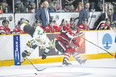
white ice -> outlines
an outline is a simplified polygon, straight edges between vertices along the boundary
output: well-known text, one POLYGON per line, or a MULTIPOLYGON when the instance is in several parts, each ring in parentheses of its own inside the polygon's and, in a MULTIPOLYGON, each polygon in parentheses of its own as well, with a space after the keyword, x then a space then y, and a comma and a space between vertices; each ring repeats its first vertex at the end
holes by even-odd
POLYGON ((116 77, 116 59, 100 59, 98 60, 88 60, 85 64, 81 65, 79 65, 79 63, 74 61, 73 63, 72 61, 72 66, 62 66, 62 63, 42 64, 34 65, 39 69, 47 68, 45 70, 41 71, 37 71, 37 70, 33 68, 34 67, 30 65, 20 66, 0 67, 0 77, 116 77), (36 72, 37 74, 37 75, 35 74, 36 72))

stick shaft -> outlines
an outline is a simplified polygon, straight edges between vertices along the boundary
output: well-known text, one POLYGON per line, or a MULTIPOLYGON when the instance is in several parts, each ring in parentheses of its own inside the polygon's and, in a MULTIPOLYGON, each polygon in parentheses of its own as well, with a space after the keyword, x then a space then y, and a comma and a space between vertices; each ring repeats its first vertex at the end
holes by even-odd
POLYGON ((35 69, 38 71, 38 70, 34 64, 26 57, 26 58, 28 61, 34 68, 35 69))
MULTIPOLYGON (((110 53, 110 52, 99 46, 88 40, 84 38, 83 39, 88 42, 101 49, 108 53, 109 55, 114 56, 114 55, 110 53)), ((81 38, 82 38, 82 37, 81 36, 81 38)))

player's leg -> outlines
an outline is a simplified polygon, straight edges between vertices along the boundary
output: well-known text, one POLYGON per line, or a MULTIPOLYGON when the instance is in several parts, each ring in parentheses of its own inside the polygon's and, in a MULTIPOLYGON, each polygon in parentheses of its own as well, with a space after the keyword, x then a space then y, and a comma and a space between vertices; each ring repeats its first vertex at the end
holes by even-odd
POLYGON ((44 51, 41 56, 43 57, 40 59, 46 59, 47 57, 47 53, 48 55, 49 49, 47 48, 45 48, 44 51))
POLYGON ((80 64, 81 64, 85 63, 87 59, 81 59, 81 58, 77 52, 76 51, 72 53, 74 54, 72 54, 76 61, 80 64))
POLYGON ((50 49, 55 49, 55 40, 49 41, 51 40, 45 40, 45 48, 43 49, 45 49, 43 53, 42 54, 42 59, 46 59, 48 53, 50 49))
POLYGON ((63 55, 64 53, 64 56, 62 64, 67 66, 72 64, 70 62, 69 64, 70 53, 66 52, 67 47, 65 46, 67 45, 62 42, 56 40, 55 42, 55 46, 58 51, 60 51, 63 55))
POLYGON ((26 46, 24 51, 23 51, 21 55, 22 55, 21 63, 22 62, 23 62, 27 56, 31 56, 30 55, 33 51, 38 45, 36 40, 34 39, 31 40, 26 43, 26 46))
POLYGON ((46 59, 47 57, 47 55, 49 51, 51 48, 50 47, 50 43, 49 45, 50 41, 51 40, 46 40, 48 39, 44 40, 45 44, 44 43, 45 48, 44 46, 44 53, 43 51, 41 56, 43 57, 40 59, 46 59))
POLYGON ((65 53, 64 56, 62 64, 68 66, 73 64, 69 63, 69 59, 71 55, 70 53, 65 53))

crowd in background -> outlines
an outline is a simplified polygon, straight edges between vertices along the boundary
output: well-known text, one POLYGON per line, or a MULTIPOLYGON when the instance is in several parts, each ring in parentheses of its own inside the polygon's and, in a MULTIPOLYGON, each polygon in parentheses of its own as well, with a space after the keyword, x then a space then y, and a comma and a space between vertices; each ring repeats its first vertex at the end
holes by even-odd
MULTIPOLYGON (((112 1, 105 2, 103 5, 103 1, 95 0, 82 0, 84 1, 89 3, 88 14, 89 16, 89 12, 94 12, 92 11, 98 12, 96 11, 101 12, 103 12, 95 23, 93 28, 92 29, 93 30, 99 29, 102 30, 104 29, 107 30, 116 28, 116 4, 115 0, 111 2, 112 1)), ((45 0, 14 0, 14 6, 13 7, 13 2, 12 2, 13 0, 0 0, 0 13, 14 13, 12 12, 17 13, 33 13, 37 14, 40 9, 44 7, 43 1, 45 0)), ((50 12, 77 12, 82 13, 83 8, 84 8, 85 4, 81 2, 83 1, 81 0, 47 0, 49 4, 48 10, 49 8, 50 12)), ((16 34, 21 34, 19 33, 23 34, 24 32, 20 30, 20 28, 21 22, 19 21, 15 27, 13 31, 10 31, 9 25, 9 21, 8 20, 4 20, 3 19, 2 24, 0 27, 0 34, 11 34, 15 33, 16 34)), ((37 26, 38 25, 42 27, 45 31, 46 32, 60 32, 60 26, 62 25, 57 25, 56 21, 52 20, 52 18, 48 18, 50 19, 50 21, 47 25, 47 26, 43 28, 43 24, 42 24, 41 20, 36 19, 36 20, 33 26, 37 26)), ((82 20, 80 25, 74 24, 74 23, 72 24, 70 23, 75 21, 75 19, 71 18, 69 24, 67 21, 63 22, 64 20, 63 18, 61 24, 65 23, 65 24, 69 25, 74 29, 75 26, 74 25, 78 26, 78 27, 83 29, 86 28, 87 30, 91 30, 89 27, 89 26, 88 22, 84 22, 86 21, 86 17, 84 20, 82 20)), ((84 16, 82 14, 80 15, 84 16)), ((35 18, 37 18, 36 15, 35 18)))
MULTIPOLYGON (((94 11, 92 10, 95 9, 95 11, 103 11, 103 0, 47 0, 49 4, 49 8, 54 12, 79 12, 83 7, 84 3, 82 3, 82 1, 85 2, 89 2, 90 4, 90 11, 94 11)), ((12 12, 19 13, 28 13, 35 12, 42 7, 41 6, 41 5, 44 0, 0 0, 0 9, 2 9, 4 13, 14 13, 12 12)), ((113 4, 115 7, 116 3, 115 0, 109 1, 111 0, 105 0, 111 8, 113 4)))

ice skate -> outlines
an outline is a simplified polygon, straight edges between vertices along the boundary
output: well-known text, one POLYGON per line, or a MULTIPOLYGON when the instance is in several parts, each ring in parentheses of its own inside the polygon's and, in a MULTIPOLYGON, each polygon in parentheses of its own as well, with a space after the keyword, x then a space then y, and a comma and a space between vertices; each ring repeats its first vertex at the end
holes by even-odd
POLYGON ((23 53, 22 51, 22 59, 19 61, 22 63, 25 61, 27 56, 30 56, 31 53, 26 51, 26 49, 23 53))
POLYGON ((81 60, 81 58, 78 62, 80 63, 78 64, 84 64, 87 60, 88 59, 81 60))
POLYGON ((22 63, 27 59, 24 58, 23 57, 20 61, 20 63, 22 63))
POLYGON ((80 60, 82 59, 80 59, 76 60, 80 63, 78 64, 83 64, 88 60, 86 59, 80 60))
POLYGON ((62 64, 64 66, 68 66, 72 65, 72 64, 68 62, 65 60, 64 60, 62 64))
POLYGON ((80 57, 76 57, 78 58, 75 58, 78 63, 80 64, 84 64, 87 60, 88 59, 81 59, 80 57))

